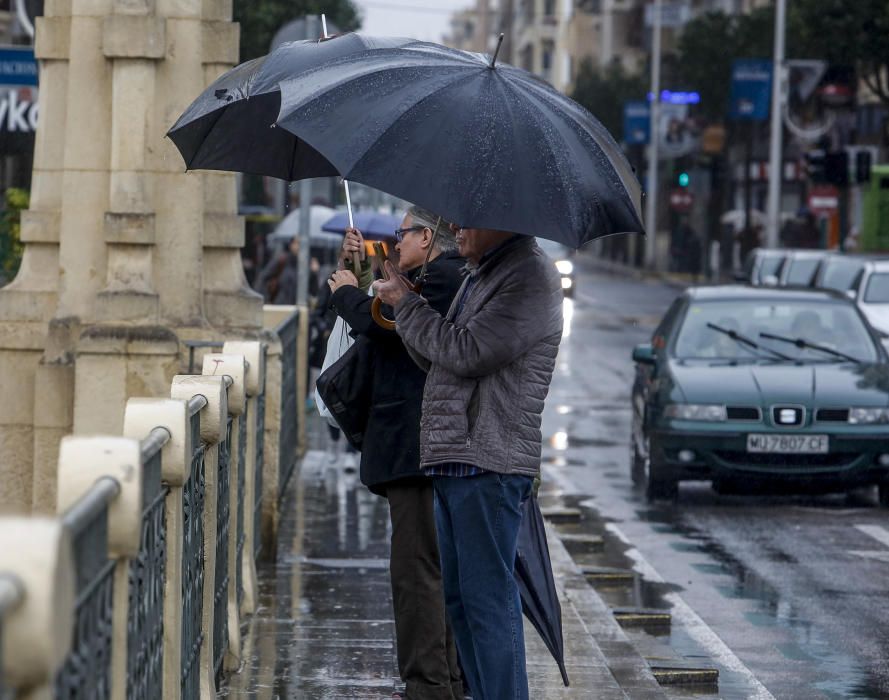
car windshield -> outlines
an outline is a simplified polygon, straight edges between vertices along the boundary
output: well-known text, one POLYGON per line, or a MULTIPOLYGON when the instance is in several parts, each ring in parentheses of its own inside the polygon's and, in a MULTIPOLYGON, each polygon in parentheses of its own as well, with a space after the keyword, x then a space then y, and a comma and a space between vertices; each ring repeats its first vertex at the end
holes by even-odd
POLYGON ((763 258, 758 274, 758 282, 762 282, 766 276, 777 276, 782 263, 784 260, 784 256, 774 255, 768 255, 763 258))
POLYGON ((841 259, 827 262, 819 286, 826 289, 831 289, 844 292, 850 289, 857 273, 864 264, 859 261, 841 259))
POLYGON ((786 282, 787 285, 809 285, 820 261, 816 258, 806 258, 804 259, 791 260, 786 282))
POLYGON ((864 303, 889 303, 889 273, 875 273, 870 276, 865 293, 864 298, 864 303))
POLYGON ((537 243, 548 256, 554 260, 560 260, 572 257, 573 253, 572 249, 560 243, 541 238, 537 238, 537 243))
POLYGON ((787 301, 775 299, 734 299, 726 300, 694 302, 690 305, 682 323, 674 348, 674 356, 680 359, 714 359, 718 360, 767 359, 771 361, 776 357, 766 349, 775 350, 797 361, 837 361, 837 357, 816 348, 801 348, 775 340, 761 337, 761 333, 804 339, 809 342, 844 354, 864 362, 875 362, 880 356, 861 318, 852 306, 841 302, 797 300, 787 301), (732 339, 726 332, 716 330, 708 324, 745 336, 759 345, 758 350, 732 339))

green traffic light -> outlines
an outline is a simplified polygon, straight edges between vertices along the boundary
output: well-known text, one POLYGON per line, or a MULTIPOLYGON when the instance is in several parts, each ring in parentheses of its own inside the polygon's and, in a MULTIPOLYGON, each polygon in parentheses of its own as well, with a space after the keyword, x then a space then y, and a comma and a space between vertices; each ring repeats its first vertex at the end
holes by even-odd
POLYGON ((679 186, 684 187, 689 186, 690 178, 687 172, 681 172, 678 177, 678 182, 679 186))

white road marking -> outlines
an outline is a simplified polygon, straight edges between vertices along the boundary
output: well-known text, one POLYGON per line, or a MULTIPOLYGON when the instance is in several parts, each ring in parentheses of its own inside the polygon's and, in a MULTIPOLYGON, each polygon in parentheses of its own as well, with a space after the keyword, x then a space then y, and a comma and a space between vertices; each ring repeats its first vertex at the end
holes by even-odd
MULTIPOLYGON (((672 606, 671 613, 673 617, 687 632, 693 639, 705 649, 710 656, 727 669, 744 677, 753 692, 749 697, 755 700, 775 700, 774 697, 724 642, 682 598, 677 592, 671 592, 663 596, 672 606)), ((608 522, 606 529, 624 542, 630 548, 624 553, 635 562, 634 569, 647 580, 657 583, 665 582, 657 571, 632 544, 616 524, 608 522)))
POLYGON ((889 563, 889 551, 885 550, 855 550, 848 552, 849 554, 860 557, 874 560, 889 563))
MULTIPOLYGON (((723 641, 683 599, 678 593, 672 592, 663 596, 672 606, 671 613, 676 620, 698 644, 707 651, 710 656, 725 668, 744 677, 751 690, 751 700, 776 700, 766 688, 723 641)), ((664 583, 664 579, 644 557, 615 523, 607 523, 604 527, 629 547, 625 554, 634 561, 634 569, 645 578, 655 583, 664 583)), ((544 467, 546 474, 545 479, 555 483, 561 491, 569 493, 579 492, 571 479, 559 471, 550 467, 544 467)), ((581 502, 581 506, 594 507, 594 498, 581 502)))
POLYGON ((855 526, 855 528, 889 548, 889 532, 884 527, 876 525, 860 524, 855 526))

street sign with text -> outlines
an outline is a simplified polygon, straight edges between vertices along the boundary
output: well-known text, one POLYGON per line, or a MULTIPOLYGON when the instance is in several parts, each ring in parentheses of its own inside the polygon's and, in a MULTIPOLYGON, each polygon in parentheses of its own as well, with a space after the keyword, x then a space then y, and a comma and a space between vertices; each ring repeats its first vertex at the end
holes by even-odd
POLYGON ((648 144, 650 135, 650 108, 648 103, 640 101, 633 101, 624 103, 624 141, 628 144, 648 144))
POLYGON ((772 77, 772 64, 770 60, 756 59, 738 59, 733 62, 731 88, 730 107, 729 111, 731 119, 742 120, 762 121, 768 118, 770 109, 772 77))
POLYGON ((0 85, 13 86, 23 86, 36 87, 38 83, 38 65, 34 55, 33 47, 0 46, 0 85))

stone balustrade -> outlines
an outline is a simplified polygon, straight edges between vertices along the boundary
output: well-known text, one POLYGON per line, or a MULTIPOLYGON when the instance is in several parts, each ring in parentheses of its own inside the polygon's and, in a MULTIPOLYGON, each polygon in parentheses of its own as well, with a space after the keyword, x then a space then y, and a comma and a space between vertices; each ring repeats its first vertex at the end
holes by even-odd
MULTIPOLYGON (((243 620, 257 608, 257 560, 272 553, 278 497, 296 462, 301 401, 296 338, 269 334, 270 342, 244 341, 224 343, 222 352, 203 355, 201 374, 175 376, 168 398, 132 398, 126 403, 122 436, 68 436, 62 440, 58 460, 56 517, 0 517, 0 698, 123 698, 139 700, 213 698, 222 676, 241 666, 243 620)), ((299 315, 292 313, 279 326, 299 332, 299 315)))

